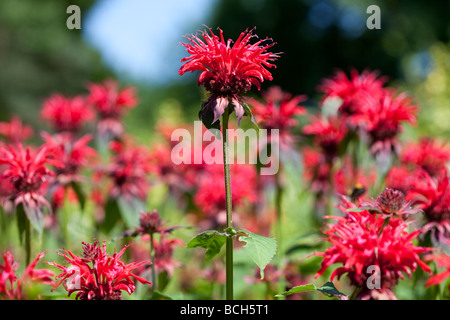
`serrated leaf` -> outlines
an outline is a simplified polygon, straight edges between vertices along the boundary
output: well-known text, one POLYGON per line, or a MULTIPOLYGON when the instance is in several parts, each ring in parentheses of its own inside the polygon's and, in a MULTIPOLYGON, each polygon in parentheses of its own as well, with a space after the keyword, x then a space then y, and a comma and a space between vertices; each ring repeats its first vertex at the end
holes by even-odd
POLYGON ((218 231, 214 230, 209 230, 201 233, 195 236, 187 245, 188 248, 201 247, 206 249, 206 260, 209 261, 215 256, 219 253, 222 247, 226 241, 227 235, 223 233, 219 233, 218 231))
POLYGON ((144 202, 138 199, 127 199, 122 197, 117 199, 117 203, 120 210, 120 213, 123 220, 128 228, 133 228, 139 225, 140 211, 145 211, 145 206, 144 202))
POLYGON ((266 237, 248 232, 244 231, 248 236, 240 236, 238 241, 246 242, 243 248, 250 257, 257 265, 260 269, 260 274, 262 280, 264 277, 264 270, 265 268, 276 254, 277 246, 276 240, 272 237, 266 237))

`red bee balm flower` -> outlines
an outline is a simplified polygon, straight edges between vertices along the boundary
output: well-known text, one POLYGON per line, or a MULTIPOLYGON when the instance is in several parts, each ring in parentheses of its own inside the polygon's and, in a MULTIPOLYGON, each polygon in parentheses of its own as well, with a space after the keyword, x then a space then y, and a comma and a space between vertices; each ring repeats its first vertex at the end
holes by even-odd
MULTIPOLYGON (((371 214, 367 211, 355 213, 348 212, 346 217, 327 217, 337 220, 336 224, 332 225, 324 232, 332 246, 322 253, 315 254, 323 257, 321 268, 316 274, 316 278, 323 274, 332 264, 339 263, 343 264, 331 273, 331 280, 346 273, 352 284, 360 290, 358 299, 395 299, 392 289, 397 283, 399 278, 404 279, 404 273, 411 277, 411 271, 415 271, 418 265, 426 272, 431 272, 430 268, 419 258, 419 254, 429 251, 432 249, 415 246, 413 240, 422 232, 418 230, 408 233, 406 229, 408 224, 399 218, 382 219, 380 216, 371 214), (373 284, 368 277, 379 267, 379 286, 371 290, 368 283, 373 284)), ((355 207, 354 203, 348 202, 346 206, 355 207)))
POLYGON ((21 120, 17 117, 12 117, 11 122, 0 122, 0 135, 4 136, 8 142, 13 143, 18 143, 31 137, 33 133, 33 129, 29 126, 23 125, 21 120))
POLYGON ((9 299, 16 299, 29 298, 24 296, 26 291, 25 284, 29 282, 51 285, 55 284, 51 278, 55 275, 52 271, 45 269, 41 269, 37 270, 35 269, 38 262, 44 257, 45 253, 39 253, 36 259, 31 263, 27 267, 20 278, 17 278, 16 273, 15 273, 19 265, 14 259, 13 255, 9 251, 3 254, 4 261, 4 265, 0 265, 0 299, 4 298, 9 299))
POLYGON ((242 32, 233 46, 231 38, 225 42, 222 29, 219 36, 215 35, 210 28, 210 36, 205 29, 201 34, 203 41, 196 34, 185 38, 191 43, 181 43, 191 55, 181 60, 184 64, 179 71, 180 76, 187 72, 201 71, 198 80, 198 85, 203 85, 210 94, 209 98, 202 108, 200 117, 213 117, 212 124, 218 120, 230 102, 233 104, 239 122, 245 112, 240 100, 241 95, 249 90, 253 84, 259 89, 263 80, 272 80, 272 74, 265 68, 276 67, 270 62, 279 57, 275 54, 266 51, 275 44, 262 45, 268 39, 256 41, 253 45, 248 42, 253 37, 252 30, 242 32))
POLYGON ((298 125, 298 121, 295 116, 306 114, 306 109, 300 106, 299 103, 306 100, 306 96, 302 95, 293 96, 290 94, 282 91, 280 87, 271 87, 268 91, 263 94, 264 102, 251 98, 246 101, 253 107, 253 113, 257 123, 266 129, 278 129, 281 142, 284 146, 289 146, 294 140, 290 129, 298 125))
POLYGON ((74 133, 79 131, 84 124, 94 119, 94 113, 89 107, 85 99, 81 96, 77 96, 72 98, 68 98, 60 94, 55 94, 44 101, 42 110, 41 111, 41 117, 49 122, 53 128, 60 132, 66 131, 74 133))
POLYGON ((47 206, 50 210, 50 206, 43 194, 45 186, 49 179, 55 175, 52 171, 48 169, 45 165, 53 165, 57 167, 65 167, 62 163, 56 160, 52 159, 53 155, 46 145, 42 146, 37 152, 33 151, 29 148, 24 149, 20 143, 17 147, 10 146, 4 147, 0 147, 0 165, 4 164, 8 166, 1 174, 1 178, 10 181, 11 195, 8 197, 13 200, 16 206, 20 203, 22 203, 29 219, 36 226, 42 223, 42 217, 41 206, 47 206))
POLYGON ((132 277, 143 284, 151 284, 148 280, 131 273, 131 271, 150 261, 135 262, 127 264, 119 260, 128 246, 126 246, 118 253, 111 255, 106 252, 106 246, 105 242, 101 248, 96 240, 93 244, 83 243, 84 248, 82 257, 77 256, 68 250, 62 250, 57 252, 72 266, 63 266, 53 262, 48 262, 48 264, 58 267, 63 272, 55 278, 61 278, 55 285, 52 290, 57 288, 62 282, 70 297, 73 292, 77 292, 76 299, 85 300, 121 300, 123 290, 131 295, 135 291, 135 286, 132 277))
MULTIPOLYGON (((432 254, 425 257, 426 261, 434 261, 436 262, 438 267, 441 268, 445 268, 445 270, 440 273, 434 275, 428 279, 425 285, 426 286, 438 285, 450 277, 450 255, 443 253, 439 253, 441 254, 432 254)), ((450 285, 449 283, 448 289, 450 290, 450 285)))
POLYGON ((136 96, 134 87, 127 87, 119 91, 119 86, 117 82, 113 80, 108 80, 101 84, 89 84, 88 89, 90 93, 87 100, 94 108, 98 113, 100 117, 97 128, 101 135, 108 136, 118 137, 122 135, 124 131, 123 125, 120 120, 127 110, 133 108, 138 104, 138 100, 136 96))
POLYGON ((365 70, 359 75, 356 69, 352 69, 349 78, 343 71, 338 70, 333 78, 324 79, 322 83, 318 88, 324 95, 322 102, 331 97, 336 97, 342 99, 342 103, 339 108, 339 113, 345 116, 350 116, 359 112, 361 96, 368 94, 372 96, 378 96, 383 90, 383 86, 386 80, 384 77, 379 78, 379 73, 377 72, 365 70))

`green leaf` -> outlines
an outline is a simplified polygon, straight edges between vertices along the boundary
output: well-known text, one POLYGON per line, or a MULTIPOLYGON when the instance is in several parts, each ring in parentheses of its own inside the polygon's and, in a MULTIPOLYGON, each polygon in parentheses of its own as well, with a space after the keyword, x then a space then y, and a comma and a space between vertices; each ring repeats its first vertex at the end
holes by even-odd
POLYGON ((152 295, 150 299, 151 300, 173 300, 172 298, 167 295, 155 290, 152 295))
POLYGON ((309 284, 297 286, 292 288, 289 290, 277 295, 274 296, 277 297, 282 297, 301 292, 312 291, 318 291, 330 297, 338 297, 343 300, 347 300, 348 296, 338 291, 332 282, 328 282, 323 285, 324 286, 318 287, 313 284, 309 284))
POLYGON ((41 236, 43 231, 44 225, 44 218, 43 213, 41 209, 38 205, 34 204, 32 206, 24 204, 23 207, 22 207, 31 225, 34 229, 38 231, 39 237, 41 236))
POLYGON ((187 245, 188 248, 201 247, 206 249, 206 260, 209 261, 216 255, 220 252, 221 247, 225 244, 227 235, 214 230, 209 230, 201 233, 195 236, 187 245))
POLYGON ((120 219, 121 213, 120 215, 120 210, 116 199, 109 198, 107 202, 105 208, 105 217, 103 222, 101 226, 104 232, 108 233, 116 224, 120 219))
POLYGON ((349 298, 344 294, 338 291, 335 286, 332 282, 328 282, 323 285, 324 286, 318 287, 316 287, 316 290, 321 292, 326 295, 331 297, 335 296, 341 298, 341 299, 345 299, 349 298))
POLYGON ((86 200, 86 198, 79 184, 75 182, 73 182, 72 181, 71 186, 77 197, 80 205, 81 210, 84 211, 86 200))
POLYGON ((121 197, 117 199, 118 208, 119 206, 121 216, 123 220, 128 228, 133 228, 139 225, 140 211, 145 211, 145 203, 138 199, 126 199, 121 197))
POLYGON ((242 103, 242 105, 244 109, 244 115, 249 117, 250 118, 252 122, 255 126, 257 130, 257 132, 259 132, 259 128, 258 124, 255 119, 252 113, 251 109, 249 105, 245 103, 242 103))
POLYGON ((246 242, 243 248, 253 261, 257 264, 260 269, 260 274, 262 280, 264 277, 264 270, 276 253, 277 249, 277 245, 276 240, 272 237, 266 237, 251 233, 244 230, 247 235, 238 237, 240 242, 246 242))
POLYGON ((316 286, 313 284, 308 284, 304 285, 296 286, 287 291, 284 292, 280 294, 275 295, 275 297, 279 297, 288 296, 292 294, 301 292, 312 291, 316 290, 316 286))

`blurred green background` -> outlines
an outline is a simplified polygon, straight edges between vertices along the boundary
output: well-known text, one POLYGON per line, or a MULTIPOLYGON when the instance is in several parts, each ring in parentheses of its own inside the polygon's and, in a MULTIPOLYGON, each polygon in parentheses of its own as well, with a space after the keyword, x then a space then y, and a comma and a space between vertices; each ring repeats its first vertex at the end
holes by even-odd
POLYGON ((274 80, 262 86, 279 85, 285 90, 294 94, 307 94, 310 98, 307 105, 314 105, 319 97, 316 88, 321 79, 331 75, 336 68, 377 69, 389 77, 389 85, 399 86, 411 92, 421 107, 419 133, 449 136, 450 128, 447 124, 450 116, 450 2, 445 0, 433 1, 403 1, 297 0, 195 0, 187 1, 91 0, 69 1, 41 0, 1 0, 0 5, 0 121, 18 113, 25 121, 37 128, 42 127, 38 115, 43 99, 55 92, 71 95, 86 93, 86 82, 101 81, 108 77, 118 78, 123 85, 137 86, 141 104, 126 117, 126 124, 130 133, 145 141, 152 138, 152 126, 162 118, 190 121, 196 119, 200 101, 203 97, 202 89, 197 87, 195 75, 179 76, 180 59, 187 54, 179 43, 184 39, 182 35, 194 33, 205 26, 224 29, 225 37, 235 39, 244 29, 255 27, 259 38, 272 37, 277 44, 273 51, 283 53, 273 73, 274 80), (77 4, 81 10, 81 30, 69 30, 66 26, 67 6, 77 4), (366 21, 370 15, 365 10, 373 3, 381 8, 381 29, 367 30, 366 21))

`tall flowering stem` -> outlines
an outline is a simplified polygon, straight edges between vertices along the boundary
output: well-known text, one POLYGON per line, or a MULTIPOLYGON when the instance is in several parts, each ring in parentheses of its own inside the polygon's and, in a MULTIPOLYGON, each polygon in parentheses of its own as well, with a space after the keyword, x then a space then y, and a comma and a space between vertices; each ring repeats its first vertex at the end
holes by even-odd
MULTIPOLYGON (((223 114, 222 117, 223 125, 222 123, 223 135, 223 149, 224 171, 225 188, 226 200, 226 223, 227 229, 232 229, 232 202, 231 191, 230 168, 229 159, 228 136, 228 128, 229 112, 228 107, 223 114)), ((226 240, 226 300, 233 300, 233 236, 228 236, 226 240)))

